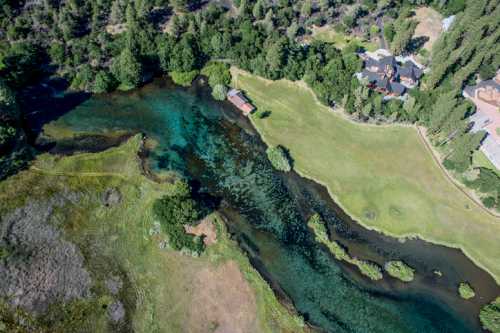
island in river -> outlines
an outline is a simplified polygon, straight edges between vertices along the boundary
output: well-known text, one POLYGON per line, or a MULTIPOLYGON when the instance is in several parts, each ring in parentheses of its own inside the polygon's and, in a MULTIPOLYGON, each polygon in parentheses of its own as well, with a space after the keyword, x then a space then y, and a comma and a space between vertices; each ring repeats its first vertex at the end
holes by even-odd
MULTIPOLYGON (((116 133, 143 133, 157 143, 147 154, 141 154, 150 173, 162 179, 174 173, 189 179, 199 200, 209 201, 226 220, 227 228, 250 259, 251 263, 267 281, 283 304, 291 305, 311 325, 332 332, 355 331, 428 332, 473 332, 481 329, 477 318, 479 308, 500 293, 495 281, 458 251, 415 240, 404 242, 365 229, 348 218, 331 199, 324 188, 291 172, 286 174, 276 171, 267 159, 264 145, 250 123, 229 105, 213 101, 206 88, 198 83, 188 89, 176 87, 163 80, 157 80, 143 88, 129 92, 94 96, 45 127, 45 135, 57 139, 45 146, 50 152, 39 156, 33 168, 7 180, 1 216, 12 216, 16 212, 29 212, 33 203, 28 193, 35 186, 51 200, 55 215, 48 223, 63 230, 63 235, 80 249, 83 262, 79 269, 90 273, 85 285, 95 293, 78 295, 75 312, 90 304, 102 304, 107 308, 119 310, 118 300, 122 304, 127 324, 141 332, 160 324, 172 331, 183 331, 177 323, 185 321, 187 302, 177 308, 173 304, 191 289, 176 290, 175 283, 162 285, 158 279, 174 279, 175 266, 149 259, 152 253, 165 253, 176 258, 181 255, 160 249, 161 239, 156 244, 154 220, 149 209, 151 201, 148 188, 157 188, 155 196, 169 188, 143 177, 138 180, 133 177, 137 158, 123 153, 117 148, 111 148, 113 159, 95 162, 92 153, 79 154, 69 149, 71 140, 77 141, 76 151, 84 151, 83 137, 101 138, 116 133), (351 255, 383 265, 388 260, 403 260, 417 271, 415 280, 408 284, 386 276, 380 282, 371 282, 350 265, 339 262, 318 242, 307 226, 307 219, 314 213, 321 214, 333 239, 347 247, 351 255), (98 204, 109 190, 135 179, 129 189, 120 191, 122 200, 117 212, 98 204), (471 282, 478 296, 469 301, 460 300, 455 288, 463 280, 471 282), (133 287, 112 295, 105 282, 115 275, 129 277, 123 283, 133 287), (180 294, 163 307, 154 305, 172 288, 180 294), (175 321, 158 319, 169 306, 179 316, 175 321), (143 244, 136 251, 126 250, 129 236, 143 244), (101 276, 95 275, 111 258, 116 262, 112 272, 105 270, 101 276), (159 277, 145 273, 153 268, 166 271, 159 277), (443 271, 443 277, 437 277, 433 270, 443 271), (49 178, 42 182, 40 173, 49 178), (109 239, 105 245, 98 239, 109 239), (155 295, 153 303, 147 295, 155 295), (146 303, 137 308, 138 301, 146 303)), ((296 331, 302 322, 279 307, 259 281, 258 276, 244 273, 245 280, 265 294, 256 296, 258 322, 270 323, 270 331, 296 331)), ((109 315, 107 310, 98 314, 102 326, 109 315)), ((191 262, 211 261, 209 253, 191 262)), ((220 318, 212 320, 215 330, 220 318)), ((39 121, 43 121, 43 113, 38 113, 39 121)), ((214 258, 228 258, 218 253, 214 258)))

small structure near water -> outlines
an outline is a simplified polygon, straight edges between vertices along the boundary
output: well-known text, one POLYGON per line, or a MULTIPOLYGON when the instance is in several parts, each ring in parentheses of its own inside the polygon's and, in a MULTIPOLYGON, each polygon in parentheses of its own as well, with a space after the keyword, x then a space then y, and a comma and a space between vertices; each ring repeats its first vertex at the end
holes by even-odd
POLYGON ((227 99, 247 116, 251 114, 255 109, 255 105, 254 107, 243 94, 240 90, 235 89, 231 89, 227 94, 227 99))

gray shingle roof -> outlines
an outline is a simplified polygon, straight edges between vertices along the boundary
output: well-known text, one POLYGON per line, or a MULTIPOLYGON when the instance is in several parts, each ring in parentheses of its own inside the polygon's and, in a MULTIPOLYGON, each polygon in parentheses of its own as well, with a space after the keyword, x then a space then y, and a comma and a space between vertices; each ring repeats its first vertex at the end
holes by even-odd
POLYGON ((399 96, 404 94, 404 93, 406 89, 402 84, 395 82, 391 82, 390 87, 390 91, 399 96))

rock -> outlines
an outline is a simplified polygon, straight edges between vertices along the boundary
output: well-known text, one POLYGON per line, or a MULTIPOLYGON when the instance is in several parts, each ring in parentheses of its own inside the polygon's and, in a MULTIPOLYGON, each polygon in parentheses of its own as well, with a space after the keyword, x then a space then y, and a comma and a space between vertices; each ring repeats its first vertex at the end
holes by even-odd
POLYGON ((110 293, 114 295, 117 295, 121 289, 123 285, 123 284, 122 280, 118 277, 116 275, 105 281, 105 284, 110 293))
POLYGON ((36 314, 45 312, 49 305, 57 301, 68 302, 75 299, 90 297, 91 278, 83 263, 84 259, 79 249, 73 244, 63 239, 60 232, 53 226, 49 224, 54 206, 58 207, 62 204, 59 199, 45 202, 31 202, 7 215, 2 220, 0 232, 0 245, 9 249, 9 255, 0 262, 0 297, 5 297, 12 306, 19 306, 29 312, 36 314))
POLYGON ((125 310, 123 304, 119 301, 114 301, 108 308, 108 315, 111 320, 116 323, 122 320, 125 316, 125 310))
POLYGON ((121 202, 122 198, 121 194, 118 189, 114 188, 110 188, 105 191, 105 192, 103 196, 103 202, 106 207, 110 207, 118 204, 121 202))

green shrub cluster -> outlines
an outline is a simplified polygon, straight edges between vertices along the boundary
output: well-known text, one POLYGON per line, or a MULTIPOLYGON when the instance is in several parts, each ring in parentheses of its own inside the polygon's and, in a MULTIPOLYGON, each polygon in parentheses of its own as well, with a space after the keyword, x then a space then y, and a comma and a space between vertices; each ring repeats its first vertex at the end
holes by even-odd
POLYGON ((203 249, 203 243, 201 239, 185 232, 184 225, 188 224, 192 224, 198 219, 200 214, 196 203, 191 197, 189 187, 185 182, 178 181, 178 190, 175 194, 163 196, 162 198, 156 200, 153 206, 153 212, 160 222, 163 231, 167 234, 169 245, 176 250, 182 250, 183 248, 200 253, 203 249))
POLYGON ((462 297, 464 299, 470 299, 474 297, 475 297, 475 293, 471 285, 465 282, 463 282, 459 284, 459 286, 458 290, 460 297, 462 297))
POLYGON ((229 65, 224 63, 218 62, 210 62, 206 65, 205 65, 201 71, 201 74, 208 77, 208 82, 212 90, 212 95, 214 99, 222 101, 226 98, 227 93, 228 89, 227 87, 231 82, 231 76, 230 69, 229 65))
POLYGON ((171 77, 173 82, 179 85, 186 87, 190 86, 192 82, 196 77, 199 73, 196 69, 191 71, 175 71, 169 72, 170 77, 171 77))
POLYGON ((319 214, 313 214, 308 221, 308 225, 313 231, 315 235, 315 240, 320 243, 324 244, 335 257, 338 260, 343 260, 358 267, 361 273, 373 280, 379 280, 383 277, 381 269, 377 264, 365 260, 361 260, 357 258, 353 258, 348 254, 346 249, 342 245, 335 241, 330 240, 324 223, 319 214))
POLYGON ((285 149, 281 146, 276 146, 274 147, 268 147, 266 151, 268 158, 275 169, 286 172, 290 171, 292 169, 290 160, 285 149))
POLYGON ((387 262, 384 266, 384 268, 388 273, 391 276, 405 282, 409 282, 413 280, 414 278, 414 274, 415 270, 403 262, 404 261, 391 261, 387 262))
POLYGON ((500 333, 500 297, 498 297, 489 304, 483 307, 480 312, 480 320, 483 327, 493 333, 500 333))

